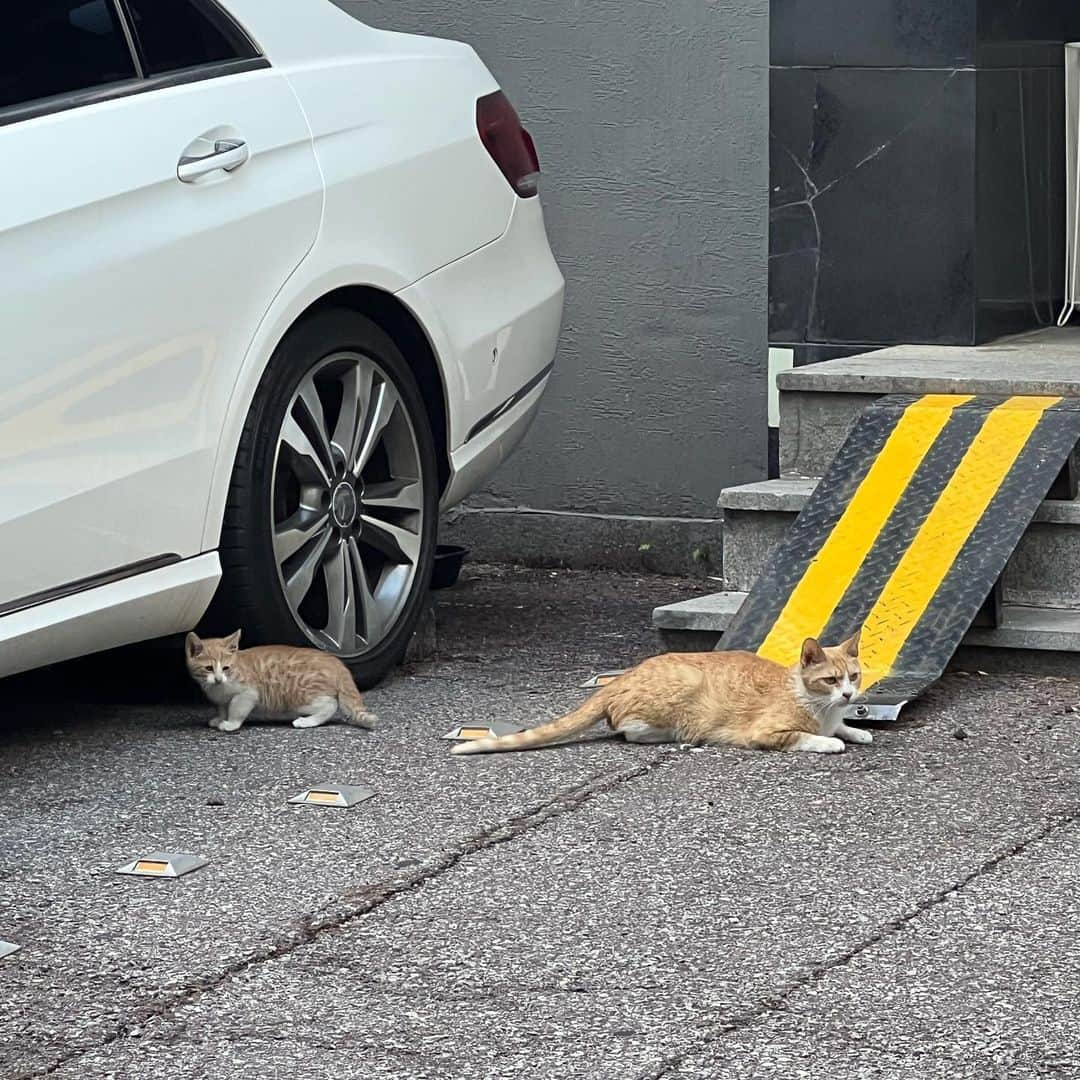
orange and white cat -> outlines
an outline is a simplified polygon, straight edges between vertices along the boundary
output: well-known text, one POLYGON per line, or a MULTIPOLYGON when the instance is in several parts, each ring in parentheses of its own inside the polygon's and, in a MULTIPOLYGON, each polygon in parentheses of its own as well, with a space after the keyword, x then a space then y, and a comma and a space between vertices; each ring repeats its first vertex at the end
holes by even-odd
POLYGON ((375 717, 368 712, 347 668, 338 658, 315 649, 286 646, 266 646, 239 650, 240 630, 225 639, 202 639, 192 632, 187 635, 185 651, 189 673, 218 711, 208 725, 224 732, 236 732, 248 717, 291 721, 295 728, 317 727, 339 716, 347 723, 370 729, 374 727, 375 717))
POLYGON ((840 753, 847 743, 872 743, 871 732, 846 726, 842 715, 859 690, 861 671, 858 655, 859 632, 837 647, 823 648, 813 637, 804 641, 799 662, 789 668, 747 652, 715 652, 659 655, 646 660, 599 689, 575 711, 548 724, 516 734, 460 743, 451 748, 454 754, 476 754, 527 749, 561 741, 606 718, 609 727, 632 742, 655 743, 674 741, 696 744, 728 744, 747 748, 840 753))

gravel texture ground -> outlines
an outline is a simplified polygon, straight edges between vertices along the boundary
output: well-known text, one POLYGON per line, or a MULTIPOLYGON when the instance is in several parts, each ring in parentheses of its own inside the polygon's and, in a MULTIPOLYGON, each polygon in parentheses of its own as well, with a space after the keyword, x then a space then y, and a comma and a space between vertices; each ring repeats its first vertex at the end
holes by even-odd
POLYGON ((0 936, 24 947, 0 963, 0 1077, 175 1078, 641 1078, 1080 1077, 1080 1043, 1075 1036, 1080 914, 1080 681, 950 674, 871 745, 833 757, 631 746, 598 735, 572 747, 487 758, 451 758, 438 736, 454 725, 495 718, 533 724, 582 700, 578 684, 592 671, 629 664, 657 649, 648 618, 654 604, 695 595, 698 582, 472 566, 457 589, 441 595, 418 653, 400 675, 368 696, 382 723, 374 735, 339 725, 307 731, 261 724, 227 736, 204 727, 209 711, 186 683, 177 648, 135 649, 9 681, 0 739, 0 936), (124 861, 158 848, 202 853, 211 864, 175 882, 123 878, 112 872, 124 861), (370 783, 379 796, 349 812, 287 805, 288 795, 324 780, 370 783))

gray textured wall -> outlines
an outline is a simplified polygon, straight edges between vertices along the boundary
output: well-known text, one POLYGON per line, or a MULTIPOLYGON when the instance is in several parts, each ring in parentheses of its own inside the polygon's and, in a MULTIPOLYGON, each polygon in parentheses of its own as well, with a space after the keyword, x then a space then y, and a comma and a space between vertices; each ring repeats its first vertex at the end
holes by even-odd
POLYGON ((467 40, 473 45, 511 97, 537 142, 544 172, 542 195, 553 248, 567 279, 567 303, 560 354, 543 410, 523 446, 472 502, 477 505, 663 517, 713 518, 720 487, 763 477, 766 463, 766 367, 768 0, 338 0, 369 25, 467 40))

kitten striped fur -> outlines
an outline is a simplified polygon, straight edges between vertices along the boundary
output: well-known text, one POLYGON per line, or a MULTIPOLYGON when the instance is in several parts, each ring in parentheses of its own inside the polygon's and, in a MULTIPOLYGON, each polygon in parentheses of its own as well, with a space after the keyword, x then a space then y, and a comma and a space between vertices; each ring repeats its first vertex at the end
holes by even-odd
POLYGON ((338 717, 355 726, 373 729, 376 719, 368 710, 347 668, 338 658, 315 649, 271 645, 239 650, 240 630, 225 639, 202 639, 192 632, 187 635, 185 651, 189 673, 218 711, 209 726, 225 732, 237 731, 248 717, 291 721, 294 727, 316 727, 338 717))

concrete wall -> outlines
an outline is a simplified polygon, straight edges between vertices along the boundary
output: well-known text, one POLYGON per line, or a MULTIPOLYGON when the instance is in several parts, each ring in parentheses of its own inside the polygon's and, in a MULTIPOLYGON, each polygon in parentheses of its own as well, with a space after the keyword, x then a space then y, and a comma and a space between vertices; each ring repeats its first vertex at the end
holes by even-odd
POLYGON ((554 249, 568 281, 567 304, 560 352, 542 412, 524 445, 469 505, 492 512, 461 514, 446 532, 471 543, 477 555, 579 563, 642 563, 663 569, 683 569, 695 550, 699 568, 711 570, 704 548, 719 558, 715 503, 721 487, 765 476, 767 440, 766 400, 768 0, 340 0, 341 5, 371 25, 467 40, 473 45, 511 97, 537 142, 544 173, 542 197, 554 249))

